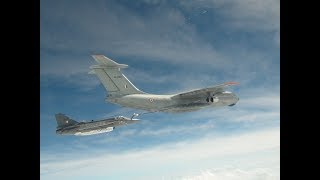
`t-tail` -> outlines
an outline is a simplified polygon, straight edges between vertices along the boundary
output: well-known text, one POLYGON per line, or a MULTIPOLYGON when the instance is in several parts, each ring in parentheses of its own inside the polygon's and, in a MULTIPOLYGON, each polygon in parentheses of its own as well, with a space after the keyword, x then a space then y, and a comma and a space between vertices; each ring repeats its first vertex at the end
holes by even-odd
POLYGON ((76 121, 71 119, 65 115, 61 113, 59 113, 55 115, 56 120, 57 122, 57 126, 58 124, 57 128, 60 128, 76 124, 79 122, 76 121))
POLYGON ((119 97, 126 95, 133 94, 145 94, 145 93, 134 86, 126 77, 126 76, 121 73, 121 68, 125 68, 129 66, 125 64, 120 64, 108 58, 103 55, 92 55, 92 56, 98 64, 90 66, 90 69, 93 69, 88 73, 91 74, 96 74, 110 96, 119 97))

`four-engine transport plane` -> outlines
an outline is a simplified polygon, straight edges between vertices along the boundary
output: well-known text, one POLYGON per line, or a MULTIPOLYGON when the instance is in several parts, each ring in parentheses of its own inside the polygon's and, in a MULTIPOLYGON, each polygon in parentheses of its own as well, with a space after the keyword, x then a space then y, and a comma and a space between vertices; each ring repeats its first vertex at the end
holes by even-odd
POLYGON ((59 113, 55 115, 55 116, 57 123, 57 125, 56 134, 65 135, 75 135, 80 136, 98 134, 113 131, 113 129, 117 126, 122 126, 124 125, 131 124, 139 122, 139 120, 137 119, 133 119, 133 117, 138 115, 139 114, 134 114, 131 119, 126 117, 120 116, 115 117, 102 120, 85 122, 78 122, 64 115, 64 114, 59 113))
POLYGON ((154 112, 182 112, 195 111, 205 107, 233 106, 238 102, 239 98, 233 93, 225 90, 226 87, 239 84, 235 82, 229 82, 215 86, 180 93, 171 95, 158 95, 146 93, 137 88, 121 73, 121 69, 129 66, 125 64, 120 64, 102 55, 92 55, 92 56, 98 64, 90 66, 91 71, 88 74, 96 74, 99 79, 105 88, 108 94, 106 98, 107 102, 118 104, 122 106, 154 112))

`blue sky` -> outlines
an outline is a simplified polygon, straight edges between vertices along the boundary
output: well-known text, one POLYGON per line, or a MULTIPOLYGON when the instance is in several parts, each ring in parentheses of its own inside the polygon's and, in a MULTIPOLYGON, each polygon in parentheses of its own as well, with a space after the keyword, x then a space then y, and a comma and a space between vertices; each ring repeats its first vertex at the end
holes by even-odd
POLYGON ((195 179, 280 179, 280 26, 280 3, 276 0, 208 0, 188 1, 145 0, 137 1, 122 0, 88 1, 82 0, 58 1, 41 0, 40 19, 40 66, 40 173, 41 179, 129 179, 195 179), (135 86, 146 92, 158 94, 168 94, 215 85, 228 81, 238 81, 240 85, 228 89, 240 96, 240 101, 235 106, 178 114, 154 113, 141 116, 141 122, 133 125, 117 128, 111 133, 84 137, 68 136, 56 136, 55 131, 56 125, 54 114, 60 112, 64 113, 77 120, 99 119, 119 114, 128 116, 141 111, 124 108, 104 102, 106 92, 96 76, 88 74, 89 66, 95 63, 91 54, 102 54, 120 63, 130 65, 123 72, 135 86))

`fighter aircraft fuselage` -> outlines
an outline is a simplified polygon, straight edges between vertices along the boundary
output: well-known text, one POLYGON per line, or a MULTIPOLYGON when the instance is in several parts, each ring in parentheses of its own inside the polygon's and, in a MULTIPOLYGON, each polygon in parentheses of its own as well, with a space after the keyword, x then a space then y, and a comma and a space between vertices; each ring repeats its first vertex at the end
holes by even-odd
POLYGON ((140 121, 136 120, 132 120, 128 118, 121 116, 116 117, 103 120, 84 122, 77 122, 73 120, 72 120, 65 116, 61 114, 55 117, 58 119, 59 117, 63 122, 64 120, 63 124, 57 127, 56 133, 62 135, 90 135, 108 132, 113 131, 113 129, 117 126, 132 124, 140 121))

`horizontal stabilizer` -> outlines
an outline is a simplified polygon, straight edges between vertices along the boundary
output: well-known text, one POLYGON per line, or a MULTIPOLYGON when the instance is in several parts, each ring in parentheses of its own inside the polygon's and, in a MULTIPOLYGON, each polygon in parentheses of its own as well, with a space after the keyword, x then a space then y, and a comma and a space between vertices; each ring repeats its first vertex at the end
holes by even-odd
MULTIPOLYGON (((92 56, 95 60, 100 66, 96 66, 96 67, 111 68, 125 68, 129 66, 125 64, 120 64, 114 61, 109 58, 108 58, 103 55, 92 55, 92 56)), ((94 68, 95 68, 95 66, 91 67, 94 68)))

